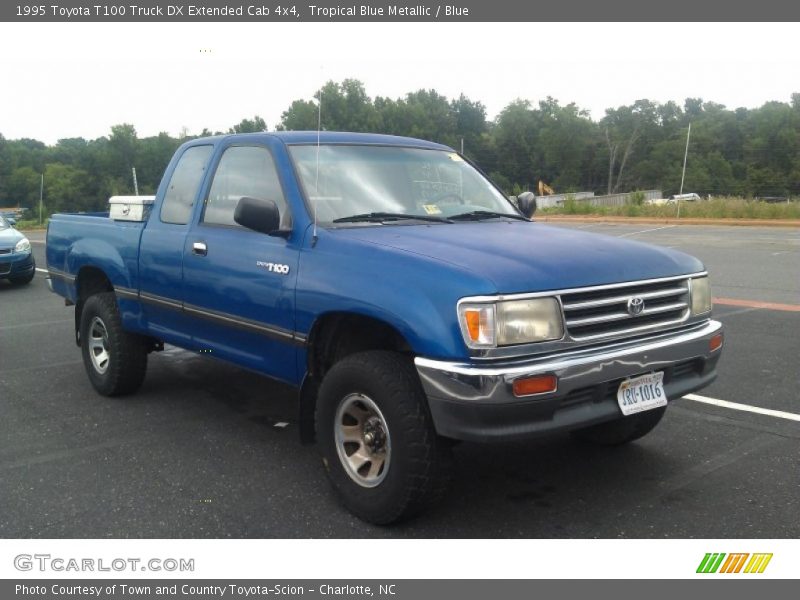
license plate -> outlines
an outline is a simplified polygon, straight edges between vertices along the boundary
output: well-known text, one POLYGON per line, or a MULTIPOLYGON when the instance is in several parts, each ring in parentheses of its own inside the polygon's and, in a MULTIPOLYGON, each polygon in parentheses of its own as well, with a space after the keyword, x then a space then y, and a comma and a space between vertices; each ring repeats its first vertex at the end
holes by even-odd
POLYGON ((617 393, 617 398, 620 409, 625 416, 661 407, 667 405, 667 399, 663 387, 663 372, 656 372, 626 380, 621 383, 617 393))

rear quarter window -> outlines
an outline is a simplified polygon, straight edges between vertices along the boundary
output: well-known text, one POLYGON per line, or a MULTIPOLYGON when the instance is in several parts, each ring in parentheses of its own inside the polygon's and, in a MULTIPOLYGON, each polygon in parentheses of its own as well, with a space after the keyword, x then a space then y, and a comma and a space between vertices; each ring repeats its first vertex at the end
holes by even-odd
POLYGON ((174 224, 186 224, 190 219, 195 200, 213 149, 211 145, 189 147, 182 155, 170 179, 161 209, 160 218, 162 222, 174 224))

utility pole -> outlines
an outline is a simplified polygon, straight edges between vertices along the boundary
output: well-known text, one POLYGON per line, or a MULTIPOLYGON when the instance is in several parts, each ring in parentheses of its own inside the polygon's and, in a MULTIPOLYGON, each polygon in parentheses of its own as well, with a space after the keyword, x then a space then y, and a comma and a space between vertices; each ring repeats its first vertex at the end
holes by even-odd
POLYGON ((41 176, 40 185, 39 212, 39 224, 41 227, 43 219, 43 179, 44 175, 42 172, 41 176))
POLYGON ((134 192, 137 197, 139 194, 138 189, 138 185, 135 167, 132 167, 132 176, 133 178, 134 192))
POLYGON ((464 153, 464 137, 461 137, 461 148, 460 148, 462 156, 464 153))
POLYGON ((689 123, 688 131, 687 132, 687 136, 683 166, 681 182, 679 194, 678 203, 677 218, 681 217, 680 216, 680 204, 681 200, 680 196, 683 194, 683 190, 688 153, 689 142, 690 138, 691 128, 691 123, 689 123))

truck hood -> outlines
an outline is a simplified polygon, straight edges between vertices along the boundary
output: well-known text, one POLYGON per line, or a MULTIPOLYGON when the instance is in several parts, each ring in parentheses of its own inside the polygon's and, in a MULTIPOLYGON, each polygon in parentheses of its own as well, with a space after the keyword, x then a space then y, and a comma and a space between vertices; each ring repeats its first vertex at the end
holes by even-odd
POLYGON ((563 289, 690 274, 702 271, 704 267, 698 259, 681 252, 631 240, 529 222, 484 222, 474 223, 366 226, 334 230, 336 234, 365 243, 396 249, 457 266, 493 282, 497 292, 505 294, 563 289))

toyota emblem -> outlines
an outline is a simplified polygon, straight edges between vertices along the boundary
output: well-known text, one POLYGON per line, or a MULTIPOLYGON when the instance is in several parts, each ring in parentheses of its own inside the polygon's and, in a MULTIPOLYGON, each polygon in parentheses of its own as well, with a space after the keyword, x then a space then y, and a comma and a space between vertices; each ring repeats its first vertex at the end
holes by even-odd
POLYGON ((635 316, 639 315, 644 311, 645 305, 644 300, 640 297, 630 297, 627 302, 627 311, 631 316, 635 316))

